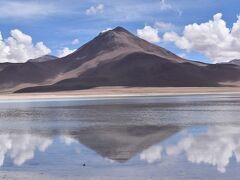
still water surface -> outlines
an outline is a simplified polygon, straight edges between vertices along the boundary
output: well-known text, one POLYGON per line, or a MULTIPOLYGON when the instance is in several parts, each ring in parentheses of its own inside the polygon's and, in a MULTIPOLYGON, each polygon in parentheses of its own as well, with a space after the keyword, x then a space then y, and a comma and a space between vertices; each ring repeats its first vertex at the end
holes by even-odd
POLYGON ((96 99, 23 101, 16 101, 0 102, 0 178, 10 178, 12 174, 18 173, 17 179, 24 179, 26 174, 30 173, 37 177, 43 176, 52 179, 153 179, 240 179, 240 95, 202 95, 200 96, 139 97, 103 99, 96 99))

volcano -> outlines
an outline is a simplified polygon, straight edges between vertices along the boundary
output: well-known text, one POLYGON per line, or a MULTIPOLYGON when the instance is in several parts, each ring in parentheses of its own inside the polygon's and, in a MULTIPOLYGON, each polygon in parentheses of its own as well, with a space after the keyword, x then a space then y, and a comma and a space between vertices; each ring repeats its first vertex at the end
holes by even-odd
POLYGON ((156 45, 150 43, 134 35, 122 27, 118 27, 114 29, 100 34, 95 38, 81 47, 71 54, 65 57, 53 60, 40 62, 32 60, 28 62, 19 64, 0 64, 0 89, 3 91, 26 92, 44 92, 70 90, 78 90, 102 86, 117 86, 140 87, 206 87, 221 86, 222 83, 231 82, 231 84, 240 80, 240 67, 232 64, 206 64, 184 59, 169 51, 156 45))

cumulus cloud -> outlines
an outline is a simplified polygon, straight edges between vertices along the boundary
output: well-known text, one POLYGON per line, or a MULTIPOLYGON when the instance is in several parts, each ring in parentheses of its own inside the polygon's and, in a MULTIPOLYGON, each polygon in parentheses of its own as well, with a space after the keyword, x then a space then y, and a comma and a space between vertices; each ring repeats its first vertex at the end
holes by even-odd
POLYGON ((39 42, 34 45, 32 41, 32 37, 24 33, 17 29, 11 31, 11 36, 4 40, 0 31, 0 62, 9 62, 14 63, 19 62, 17 63, 25 62, 30 59, 32 59, 37 58, 50 53, 51 51, 50 49, 43 44, 43 42, 39 42))
POLYGON ((173 146, 169 146, 166 151, 168 155, 177 155, 181 153, 185 153, 189 161, 197 164, 202 163, 208 164, 217 167, 218 171, 224 173, 228 164, 229 164, 231 157, 235 157, 236 161, 240 163, 240 128, 235 126, 236 127, 230 126, 218 126, 214 127, 210 127, 206 133, 193 137, 192 136, 186 137, 180 140, 177 144, 173 146))
POLYGON ((86 15, 94 15, 98 14, 103 13, 104 9, 104 5, 103 4, 99 4, 96 6, 92 6, 88 9, 86 11, 86 15))
POLYGON ((160 146, 153 146, 143 151, 140 155, 140 159, 143 160, 147 161, 148 163, 152 163, 158 160, 161 160, 162 147, 160 146))
POLYGON ((150 26, 146 26, 142 29, 137 29, 137 35, 141 38, 152 43, 155 43, 160 42, 160 38, 158 34, 158 29, 154 28, 150 26))
POLYGON ((232 28, 228 28, 225 21, 222 18, 222 14, 218 13, 213 16, 213 20, 204 23, 198 24, 196 23, 185 26, 182 36, 174 32, 169 32, 165 33, 163 37, 164 41, 174 42, 177 47, 190 51, 195 51, 205 55, 207 57, 215 62, 215 63, 226 62, 233 59, 240 59, 240 16, 237 17, 237 21, 233 24, 232 28))
POLYGON ((172 9, 172 8, 171 4, 170 4, 164 0, 161 0, 160 3, 160 10, 163 11, 167 10, 172 9))
POLYGON ((80 44, 79 43, 79 38, 78 40, 77 38, 73 40, 72 43, 74 45, 80 44))
POLYGON ((67 47, 62 48, 64 49, 58 50, 58 55, 57 55, 59 58, 64 57, 74 52, 75 51, 77 50, 75 49, 70 49, 67 47))

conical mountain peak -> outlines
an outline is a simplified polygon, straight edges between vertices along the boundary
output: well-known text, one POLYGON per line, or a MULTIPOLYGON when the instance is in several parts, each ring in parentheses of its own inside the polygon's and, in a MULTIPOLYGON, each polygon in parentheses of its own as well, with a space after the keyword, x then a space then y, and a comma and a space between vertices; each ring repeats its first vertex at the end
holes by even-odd
POLYGON ((131 34, 130 33, 130 32, 124 28, 120 26, 119 26, 115 28, 111 31, 118 32, 123 32, 131 34))
POLYGON ((120 26, 118 26, 113 29, 108 30, 104 31, 101 33, 100 34, 100 35, 103 34, 120 33, 124 33, 122 32, 126 33, 131 34, 128 30, 120 26))
POLYGON ((124 36, 126 37, 130 37, 134 38, 136 36, 130 32, 122 27, 119 26, 113 29, 100 34, 98 37, 100 36, 101 37, 111 37, 107 39, 109 40, 113 40, 114 38, 118 38, 122 39, 120 38, 124 36))
POLYGON ((72 59, 87 61, 93 58, 103 55, 106 60, 106 57, 113 59, 118 56, 123 56, 128 55, 132 53, 138 52, 150 54, 153 54, 159 57, 165 58, 173 61, 180 62, 186 62, 182 59, 169 51, 154 44, 148 42, 138 37, 122 27, 118 26, 112 30, 110 30, 100 34, 92 40, 80 48, 76 52, 64 58, 68 59, 72 59))

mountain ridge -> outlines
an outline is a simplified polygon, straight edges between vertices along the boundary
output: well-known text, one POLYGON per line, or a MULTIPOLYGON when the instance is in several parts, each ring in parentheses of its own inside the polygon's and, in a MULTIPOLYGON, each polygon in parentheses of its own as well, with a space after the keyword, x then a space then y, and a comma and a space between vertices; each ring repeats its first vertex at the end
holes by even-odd
POLYGON ((30 59, 26 62, 34 62, 38 63, 48 61, 54 60, 58 59, 58 57, 51 55, 45 55, 34 59, 30 59))
POLYGON ((101 33, 96 37, 69 55, 59 59, 35 63, 29 62, 22 64, 13 64, 1 69, 0 65, 0 91, 6 90, 18 92, 42 92, 68 90, 77 90, 101 86, 118 86, 141 87, 197 87, 220 86, 224 82, 231 82, 240 81, 240 68, 229 64, 224 65, 218 64, 214 65, 191 61, 180 57, 173 53, 163 48, 139 38, 122 27, 116 27, 115 29, 101 33))
POLYGON ((228 63, 238 65, 240 66, 240 59, 235 59, 233 60, 232 60, 228 63))

